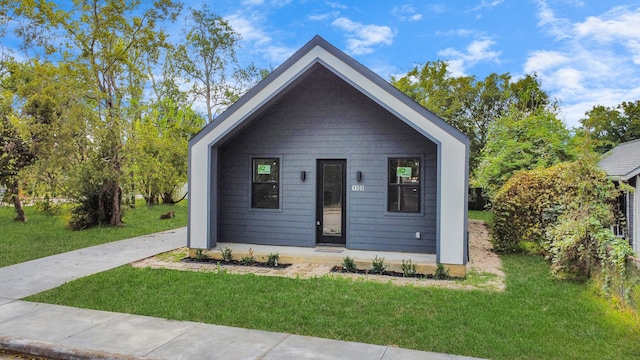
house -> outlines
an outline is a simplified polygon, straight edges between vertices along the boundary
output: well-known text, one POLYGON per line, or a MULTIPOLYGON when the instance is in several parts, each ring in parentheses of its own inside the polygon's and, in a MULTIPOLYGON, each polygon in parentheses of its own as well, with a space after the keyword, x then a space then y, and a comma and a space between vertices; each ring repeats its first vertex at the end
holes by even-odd
POLYGON ((614 181, 626 183, 635 189, 635 192, 625 192, 618 201, 619 207, 626 219, 626 225, 614 228, 614 232, 619 236, 629 239, 630 244, 636 254, 640 254, 639 230, 634 221, 638 218, 640 209, 640 196, 638 196, 638 191, 640 187, 640 139, 618 145, 603 156, 598 165, 607 172, 609 178, 614 181))
POLYGON ((320 37, 318 35, 189 141, 189 195, 188 248, 212 249, 220 242, 306 247, 329 244, 349 249, 436 254, 437 260, 444 264, 465 265, 467 257, 467 201, 469 141, 466 136, 320 37))

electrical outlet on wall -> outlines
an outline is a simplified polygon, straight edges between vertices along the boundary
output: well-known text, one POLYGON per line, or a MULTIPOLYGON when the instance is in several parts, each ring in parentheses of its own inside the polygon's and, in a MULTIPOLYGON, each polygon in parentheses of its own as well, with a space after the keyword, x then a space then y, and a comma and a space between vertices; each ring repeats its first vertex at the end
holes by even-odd
POLYGON ((421 237, 421 233, 420 232, 416 232, 415 234, 415 238, 418 239, 422 238, 421 237))

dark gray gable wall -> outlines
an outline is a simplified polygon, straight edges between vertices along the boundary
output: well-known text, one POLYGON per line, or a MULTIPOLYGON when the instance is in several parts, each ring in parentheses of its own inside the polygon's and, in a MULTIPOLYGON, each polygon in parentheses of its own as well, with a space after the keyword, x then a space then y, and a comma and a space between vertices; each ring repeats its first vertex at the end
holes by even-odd
POLYGON ((347 248, 357 249, 436 253, 437 146, 432 142, 321 65, 316 64, 274 102, 267 104, 262 111, 218 147, 218 218, 217 241, 299 246, 315 246, 315 223, 316 159, 347 159, 347 248), (420 157, 422 161, 422 211, 418 214, 387 214, 387 163, 390 156, 401 157, 420 157), (262 210, 250 209, 251 157, 279 157, 281 161, 281 210, 262 210), (352 184, 364 185, 365 191, 350 191, 352 184), (363 181, 357 184, 355 177, 357 170, 363 173, 363 181), (308 173, 306 181, 300 181, 300 171, 308 173), (421 232, 421 239, 415 239, 415 232, 421 232))

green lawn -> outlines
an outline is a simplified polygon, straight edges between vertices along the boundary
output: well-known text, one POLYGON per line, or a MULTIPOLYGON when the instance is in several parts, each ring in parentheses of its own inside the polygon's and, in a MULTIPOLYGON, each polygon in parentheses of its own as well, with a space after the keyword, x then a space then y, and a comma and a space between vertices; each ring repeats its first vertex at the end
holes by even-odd
POLYGON ((507 289, 503 292, 456 290, 436 288, 402 287, 371 282, 329 278, 317 278, 308 280, 242 275, 185 272, 170 270, 137 269, 127 266, 68 283, 56 289, 30 297, 26 300, 128 313, 330 338, 497 359, 619 359, 640 358, 640 324, 637 316, 613 310, 607 303, 594 296, 584 284, 552 280, 546 261, 529 255, 509 255, 502 258, 507 276, 507 289))
POLYGON ((117 228, 109 227, 94 228, 81 231, 72 231, 66 228, 68 213, 52 216, 37 212, 32 206, 24 207, 28 219, 27 223, 18 223, 13 221, 15 214, 14 208, 8 206, 0 208, 0 267, 6 266, 50 255, 104 243, 185 226, 187 222, 187 204, 185 200, 175 205, 158 205, 149 207, 141 203, 134 209, 126 208, 123 219, 125 225, 117 228), (167 220, 159 220, 160 214, 175 211, 175 218, 167 220))
POLYGON ((468 213, 468 218, 471 219, 480 220, 484 221, 489 224, 493 224, 493 213, 489 211, 469 210, 468 213))

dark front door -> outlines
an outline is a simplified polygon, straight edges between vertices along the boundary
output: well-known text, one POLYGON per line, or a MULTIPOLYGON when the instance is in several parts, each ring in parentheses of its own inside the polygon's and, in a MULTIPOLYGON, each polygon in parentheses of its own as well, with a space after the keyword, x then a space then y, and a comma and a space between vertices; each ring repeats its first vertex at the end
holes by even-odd
POLYGON ((317 243, 322 244, 335 244, 346 245, 346 239, 345 233, 346 215, 346 160, 318 160, 317 167, 317 172, 318 176, 317 183, 317 212, 316 223, 317 243))

